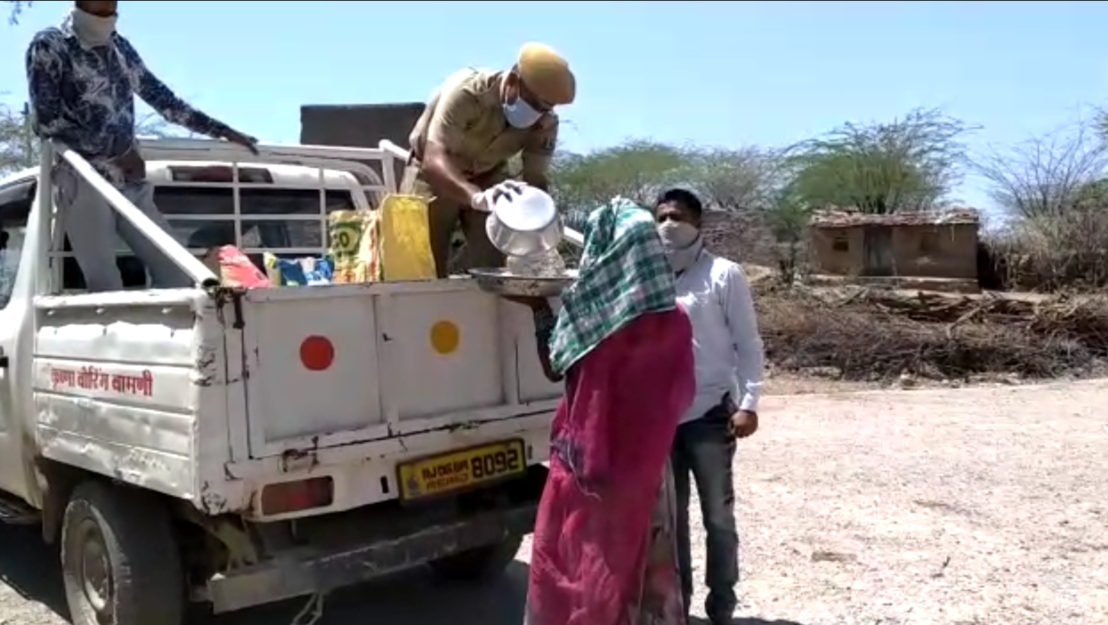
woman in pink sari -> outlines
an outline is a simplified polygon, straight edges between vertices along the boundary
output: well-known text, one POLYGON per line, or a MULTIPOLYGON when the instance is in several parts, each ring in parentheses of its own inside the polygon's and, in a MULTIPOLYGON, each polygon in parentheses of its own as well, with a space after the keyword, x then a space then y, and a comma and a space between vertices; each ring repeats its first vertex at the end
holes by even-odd
POLYGON ((539 337, 549 336, 549 373, 565 377, 565 393, 553 422, 550 472, 539 510, 534 535, 526 617, 527 625, 684 625, 673 530, 674 507, 667 459, 680 415, 687 409, 694 392, 691 325, 676 304, 672 271, 650 214, 633 204, 617 200, 590 215, 578 281, 565 292, 556 322, 549 310, 535 310, 539 337))

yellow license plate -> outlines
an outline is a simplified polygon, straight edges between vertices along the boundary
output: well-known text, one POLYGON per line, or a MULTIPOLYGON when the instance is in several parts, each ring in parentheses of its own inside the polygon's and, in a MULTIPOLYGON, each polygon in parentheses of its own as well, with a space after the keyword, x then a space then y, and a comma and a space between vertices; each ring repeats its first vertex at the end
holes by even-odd
POLYGON ((509 440, 482 446, 470 448, 398 465, 398 479, 401 497, 405 499, 413 499, 451 492, 522 473, 527 469, 523 440, 509 440))

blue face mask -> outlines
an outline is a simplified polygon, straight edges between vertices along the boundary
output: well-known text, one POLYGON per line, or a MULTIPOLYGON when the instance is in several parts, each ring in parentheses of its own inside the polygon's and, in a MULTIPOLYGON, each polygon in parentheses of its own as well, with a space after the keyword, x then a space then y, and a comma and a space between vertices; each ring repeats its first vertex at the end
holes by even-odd
POLYGON ((517 129, 525 129, 534 125, 542 117, 542 112, 536 110, 522 98, 517 96, 514 102, 510 103, 505 103, 502 105, 504 114, 508 124, 517 129))

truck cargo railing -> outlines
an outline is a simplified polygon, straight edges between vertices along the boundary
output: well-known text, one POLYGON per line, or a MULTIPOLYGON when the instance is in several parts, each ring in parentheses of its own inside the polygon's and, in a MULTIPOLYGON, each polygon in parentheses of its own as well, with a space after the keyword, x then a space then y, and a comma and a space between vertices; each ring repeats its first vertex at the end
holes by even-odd
MULTIPOLYGON (((79 176, 89 183, 119 215, 126 219, 151 243, 199 286, 218 285, 219 280, 212 271, 171 236, 160 228, 92 167, 86 159, 60 142, 45 140, 41 146, 40 177, 37 198, 38 202, 39 236, 49 240, 39 240, 40 249, 56 249, 52 243, 58 239, 62 229, 58 227, 51 231, 51 219, 56 213, 53 188, 55 156, 67 162, 79 176)), ((36 294, 41 295, 49 293, 61 285, 61 263, 51 258, 50 284, 40 278, 36 294)))
MULTIPOLYGON (((191 231, 195 235, 209 226, 222 226, 234 233, 228 241, 256 260, 264 252, 286 257, 320 256, 326 254, 329 212, 342 208, 368 210, 380 206, 384 196, 396 188, 396 160, 392 155, 377 149, 324 146, 295 146, 261 145, 257 156, 239 146, 221 141, 186 139, 155 139, 141 142, 142 152, 149 162, 202 162, 227 164, 227 181, 177 179, 175 166, 169 166, 170 179, 155 182, 159 195, 190 196, 190 189, 228 189, 230 205, 217 212, 174 211, 174 202, 158 202, 159 210, 178 233, 191 231), (315 210, 300 207, 300 199, 294 195, 282 196, 281 190, 304 191, 305 181, 283 181, 277 169, 282 166, 312 169, 315 181, 306 184, 316 190, 315 210), (286 212, 259 212, 259 207, 269 202, 269 197, 278 198, 286 212), (258 166, 269 168, 271 177, 260 181, 256 176, 258 166), (336 194, 348 199, 336 204, 336 194)), ((210 249, 211 243, 192 240, 187 236, 181 240, 193 255, 202 255, 210 249)))
MULTIPOLYGON (((258 144, 258 155, 232 143, 203 139, 140 139, 141 156, 147 161, 226 162, 233 173, 228 181, 191 182, 175 180, 158 181, 157 188, 231 188, 233 212, 175 214, 162 211, 162 215, 171 223, 179 226, 189 222, 209 224, 226 223, 234 229, 234 244, 247 254, 259 254, 264 251, 280 255, 316 255, 325 253, 328 213, 328 192, 361 190, 370 204, 360 205, 362 195, 355 193, 356 205, 344 208, 371 209, 379 206, 384 196, 396 189, 396 156, 386 150, 327 146, 290 146, 258 144), (304 188, 275 180, 268 182, 250 182, 242 180, 240 165, 288 165, 314 168, 318 177, 319 211, 303 214, 255 214, 242 212, 242 190, 251 189, 304 188), (318 227, 323 245, 306 247, 289 240, 288 245, 246 245, 243 240, 244 222, 255 225, 269 223, 318 227), (356 182, 339 185, 327 179, 328 172, 349 173, 356 182)), ((41 293, 61 292, 63 282, 63 259, 74 255, 64 250, 64 233, 61 227, 50 229, 50 217, 54 214, 53 169, 62 158, 102 196, 114 210, 135 225, 136 229, 199 285, 210 284, 219 279, 197 258, 209 250, 186 248, 184 242, 163 231, 90 166, 85 159, 61 143, 43 142, 39 195, 45 227, 40 232, 51 233, 45 249, 50 249, 48 271, 42 271, 41 293)), ((124 249, 116 249, 117 253, 129 253, 124 249)))

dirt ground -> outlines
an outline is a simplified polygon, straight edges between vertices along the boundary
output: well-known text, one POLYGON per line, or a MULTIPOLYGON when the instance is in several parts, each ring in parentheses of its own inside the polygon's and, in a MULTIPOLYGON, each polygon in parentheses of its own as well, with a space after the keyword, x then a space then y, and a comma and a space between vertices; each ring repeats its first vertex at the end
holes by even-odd
MULTIPOLYGON (((735 470, 742 549, 742 605, 736 622, 743 625, 1051 625, 1108 623, 1108 414, 1108 381, 905 391, 877 391, 768 397, 762 408, 762 431, 741 444, 735 470)), ((434 625, 458 621, 496 625, 521 624, 527 548, 506 577, 485 587, 440 586, 420 572, 330 596, 322 625, 351 625, 368 622, 434 625)), ((28 530, 0 527, 0 625, 59 625, 65 623, 56 558, 28 530)), ((300 604, 288 604, 218 618, 218 625, 279 625, 289 621, 300 604)), ((702 614, 700 595, 692 610, 702 614)))

